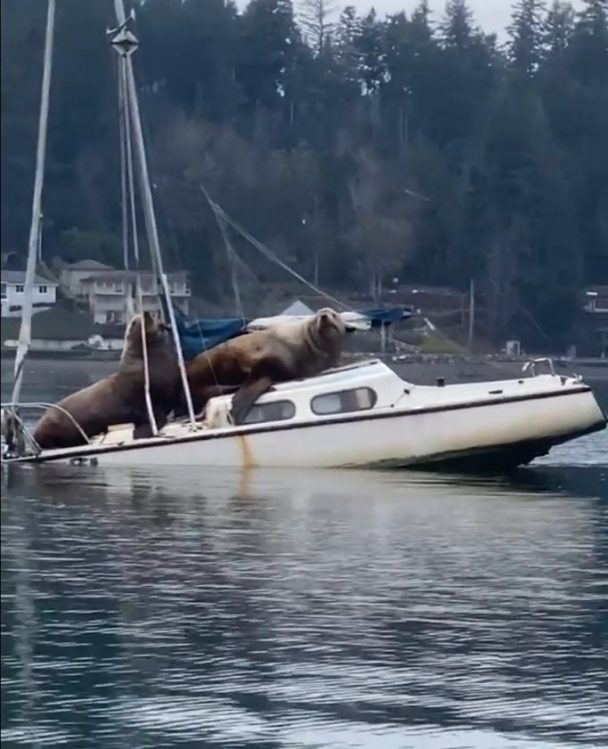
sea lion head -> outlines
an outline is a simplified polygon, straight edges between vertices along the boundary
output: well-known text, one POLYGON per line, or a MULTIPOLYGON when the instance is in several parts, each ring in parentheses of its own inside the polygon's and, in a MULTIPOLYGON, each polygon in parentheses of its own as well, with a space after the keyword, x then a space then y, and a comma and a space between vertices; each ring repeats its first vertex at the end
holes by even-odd
POLYGON ((145 336, 148 352, 168 347, 167 327, 162 321, 158 320, 148 311, 144 311, 143 315, 139 314, 133 315, 126 326, 123 349, 121 357, 121 363, 134 359, 141 360, 143 357, 142 324, 145 336))
POLYGON ((312 325, 315 340, 323 349, 331 348, 340 344, 346 333, 346 326, 342 318, 334 309, 327 307, 319 310, 315 315, 312 321, 312 325))

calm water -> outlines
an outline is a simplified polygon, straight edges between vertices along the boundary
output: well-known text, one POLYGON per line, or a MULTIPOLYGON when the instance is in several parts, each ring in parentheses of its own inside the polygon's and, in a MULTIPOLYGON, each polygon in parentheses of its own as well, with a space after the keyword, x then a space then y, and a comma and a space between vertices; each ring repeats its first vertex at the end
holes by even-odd
MULTIPOLYGON (((568 445, 510 479, 479 481, 401 473, 267 471, 245 476, 234 472, 43 467, 2 472, 2 747, 122 747, 349 748, 492 749, 608 746, 608 434, 604 432, 568 445)), ((46 364, 30 374, 30 398, 48 398, 86 382, 89 375, 46 364)))

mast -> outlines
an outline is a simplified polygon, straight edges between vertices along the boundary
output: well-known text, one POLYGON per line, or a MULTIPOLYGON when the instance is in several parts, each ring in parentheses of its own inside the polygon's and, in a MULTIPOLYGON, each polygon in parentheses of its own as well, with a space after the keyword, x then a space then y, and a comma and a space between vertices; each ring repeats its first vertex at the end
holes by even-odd
POLYGON ((152 259, 153 268, 160 281, 168 312, 171 331, 176 351, 181 379, 191 426, 195 425, 195 416, 189 387, 186 374, 184 360, 171 299, 167 276, 164 272, 152 195, 136 87, 131 57, 132 53, 137 49, 139 43, 135 35, 126 29, 127 19, 123 0, 114 0, 115 11, 118 23, 117 33, 112 40, 112 44, 119 53, 123 62, 126 76, 125 96, 133 134, 146 231, 152 259))
POLYGON ((12 396, 12 404, 18 403, 23 377, 23 366, 31 340, 32 295, 40 237, 41 205, 45 162, 50 89, 55 15, 55 0, 49 0, 48 4, 43 71, 36 158, 36 168, 32 206, 32 217, 29 236, 27 261, 24 284, 21 324, 14 368, 14 382, 12 396))

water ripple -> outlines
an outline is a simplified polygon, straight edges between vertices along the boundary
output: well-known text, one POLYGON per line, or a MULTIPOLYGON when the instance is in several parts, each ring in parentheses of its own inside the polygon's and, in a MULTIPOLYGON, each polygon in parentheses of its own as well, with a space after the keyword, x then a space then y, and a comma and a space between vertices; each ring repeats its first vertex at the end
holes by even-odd
POLYGON ((602 466, 566 472, 547 466, 501 481, 355 472, 266 472, 244 476, 229 472, 169 471, 161 472, 48 467, 11 469, 2 492, 2 746, 137 747, 394 747, 518 749, 607 745, 608 495, 602 466))

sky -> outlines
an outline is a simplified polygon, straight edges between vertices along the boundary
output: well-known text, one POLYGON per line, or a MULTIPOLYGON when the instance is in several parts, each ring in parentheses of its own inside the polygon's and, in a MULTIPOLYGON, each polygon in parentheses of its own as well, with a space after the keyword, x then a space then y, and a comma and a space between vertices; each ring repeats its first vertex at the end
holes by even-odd
MULTIPOLYGON (((500 37, 504 36, 504 29, 509 24, 511 11, 511 0, 469 0, 469 5, 474 15, 476 22, 487 32, 497 32, 500 37)), ((398 12, 404 10, 407 15, 418 5, 418 0, 354 0, 353 4, 360 12, 365 12, 373 5, 379 15, 398 12)), ((431 18, 436 21, 442 17, 446 5, 445 0, 430 0, 429 5, 433 14, 431 18)))
MULTIPOLYGON (((505 30, 510 21, 512 0, 469 0, 468 2, 477 23, 487 33, 496 32, 500 41, 504 40, 506 34, 505 30)), ((335 2, 337 9, 349 4, 354 5, 360 13, 367 13, 373 6, 379 16, 404 10, 408 16, 418 4, 418 0, 339 0, 335 2)), ((442 17, 446 4, 445 0, 429 0, 429 5, 433 13, 432 19, 436 21, 442 17)), ((571 3, 575 8, 580 5, 580 0, 575 0, 571 3)), ((297 8, 298 0, 294 0, 294 4, 297 8)), ((551 0, 546 3, 550 4, 551 0)))

